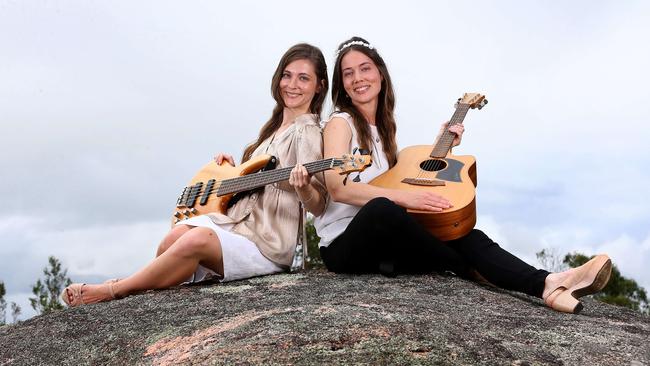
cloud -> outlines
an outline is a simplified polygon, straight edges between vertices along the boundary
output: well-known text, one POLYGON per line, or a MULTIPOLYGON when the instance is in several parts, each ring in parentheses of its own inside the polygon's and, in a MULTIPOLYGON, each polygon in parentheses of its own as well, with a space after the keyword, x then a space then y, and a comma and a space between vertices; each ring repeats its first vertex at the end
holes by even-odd
POLYGON ((4 258, 3 265, 0 269, 0 276, 6 283, 8 292, 23 291, 28 290, 42 275, 42 270, 47 264, 47 259, 51 254, 59 259, 73 281, 80 281, 86 278, 123 277, 134 272, 152 260, 159 242, 170 227, 168 221, 138 222, 70 228, 63 223, 47 217, 2 217, 0 228, 0 235, 3 239, 3 244, 0 248, 0 257, 4 258))
POLYGON ((274 3, 200 3, 179 7, 171 3, 77 3, 23 1, 0 3, 0 44, 4 45, 0 66, 0 134, 2 182, 0 186, 0 278, 6 279, 9 291, 25 291, 40 273, 50 254, 57 255, 77 278, 103 278, 128 274, 147 262, 168 226, 168 217, 180 189, 217 151, 238 155, 269 116, 274 104, 269 92, 270 79, 280 56, 289 45, 305 41, 321 46, 331 70, 335 46, 352 35, 361 35, 374 44, 387 62, 396 91, 399 146, 432 143, 440 124, 451 116, 453 102, 465 92, 482 92, 490 102, 485 109, 468 113, 463 143, 454 153, 476 155, 478 163, 478 208, 480 223, 498 242, 528 261, 535 261, 535 252, 553 245, 562 253, 572 250, 609 251, 630 277, 647 280, 650 270, 636 263, 629 252, 647 259, 647 223, 650 218, 650 201, 644 193, 650 185, 648 140, 650 135, 645 109, 650 73, 650 49, 642 46, 650 30, 644 16, 650 9, 647 2, 554 4, 542 2, 439 3, 350 2, 336 1, 325 7, 287 0, 280 8, 274 3), (352 13, 363 21, 350 21, 352 13))
POLYGON ((479 215, 476 227, 482 230, 503 248, 531 265, 539 267, 535 254, 544 249, 548 249, 562 257, 566 254, 577 252, 587 255, 608 254, 623 276, 633 279, 647 290, 650 290, 650 273, 647 269, 647 264, 650 260, 650 233, 646 231, 645 235, 638 238, 627 234, 623 234, 610 237, 601 235, 597 227, 589 226, 554 225, 550 226, 544 225, 535 226, 509 221, 500 221, 495 217, 483 215, 479 215))

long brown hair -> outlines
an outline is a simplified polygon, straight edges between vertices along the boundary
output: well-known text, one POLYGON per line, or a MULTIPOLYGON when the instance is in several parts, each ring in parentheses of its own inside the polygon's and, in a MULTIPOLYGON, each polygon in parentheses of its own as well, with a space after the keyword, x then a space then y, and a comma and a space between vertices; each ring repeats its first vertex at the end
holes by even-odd
POLYGON ((257 140, 246 147, 242 157, 242 163, 250 159, 254 151, 260 144, 271 136, 281 126, 283 118, 283 114, 285 106, 280 91, 280 82, 285 68, 291 63, 297 60, 308 60, 313 64, 317 79, 317 84, 320 88, 315 95, 310 104, 309 109, 310 113, 320 116, 325 98, 329 87, 326 62, 320 49, 307 43, 301 43, 293 46, 287 50, 280 60, 272 79, 271 88, 272 95, 276 102, 276 105, 269 120, 263 125, 259 133, 257 140))
POLYGON ((394 115, 395 98, 391 79, 386 64, 375 48, 370 48, 369 42, 359 37, 353 37, 341 43, 338 48, 338 53, 333 73, 332 88, 332 101, 336 110, 349 113, 352 117, 359 141, 360 148, 370 150, 372 139, 369 123, 360 111, 354 105, 344 89, 342 77, 341 60, 351 50, 359 51, 371 59, 377 67, 382 77, 381 89, 378 98, 378 103, 375 121, 379 135, 383 144, 383 149, 391 168, 397 161, 396 126, 394 115))

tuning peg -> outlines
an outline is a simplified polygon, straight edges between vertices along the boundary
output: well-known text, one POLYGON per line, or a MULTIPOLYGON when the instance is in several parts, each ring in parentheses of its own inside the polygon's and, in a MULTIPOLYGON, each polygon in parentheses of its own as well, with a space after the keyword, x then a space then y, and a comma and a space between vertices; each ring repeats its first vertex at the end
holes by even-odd
POLYGON ((191 214, 197 214, 198 212, 199 211, 195 208, 191 208, 190 211, 191 214))
POLYGON ((180 212, 176 211, 173 216, 177 218, 178 219, 179 219, 183 216, 182 215, 180 212))

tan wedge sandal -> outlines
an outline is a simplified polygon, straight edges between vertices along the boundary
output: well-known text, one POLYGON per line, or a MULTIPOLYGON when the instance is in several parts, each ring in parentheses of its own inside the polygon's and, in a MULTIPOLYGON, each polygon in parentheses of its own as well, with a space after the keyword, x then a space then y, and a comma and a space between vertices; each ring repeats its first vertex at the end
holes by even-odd
MULTIPOLYGON (((82 294, 83 288, 86 284, 85 283, 81 284, 72 284, 64 289, 60 296, 61 300, 69 307, 74 307, 91 303, 101 302, 106 300, 97 301, 93 301, 86 304, 83 300, 82 294), (68 294, 73 298, 70 301, 68 294)), ((111 300, 116 298, 113 287, 116 281, 107 282, 104 283, 108 288, 111 300)))
POLYGON ((596 256, 586 263, 576 269, 562 284, 552 291, 544 300, 547 305, 553 309, 561 312, 574 313, 576 314, 581 311, 583 307, 582 303, 578 300, 580 297, 596 293, 604 288, 608 282, 611 274, 611 259, 606 255, 602 254, 596 256))

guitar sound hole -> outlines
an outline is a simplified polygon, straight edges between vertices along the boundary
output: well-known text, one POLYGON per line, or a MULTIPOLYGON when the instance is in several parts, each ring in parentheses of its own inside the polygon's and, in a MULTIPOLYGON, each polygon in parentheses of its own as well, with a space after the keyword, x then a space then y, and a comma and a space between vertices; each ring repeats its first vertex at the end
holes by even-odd
POLYGON ((420 165, 420 168, 426 171, 439 171, 444 169, 447 167, 447 163, 443 160, 433 159, 423 161, 420 165))

